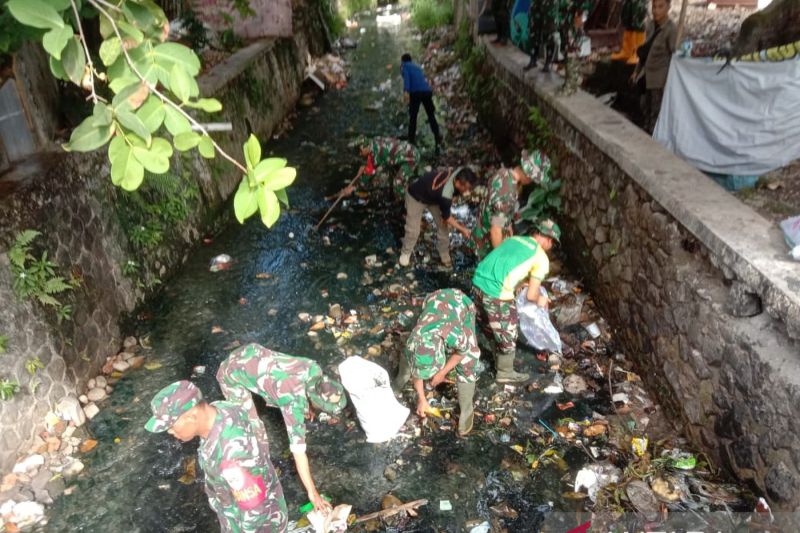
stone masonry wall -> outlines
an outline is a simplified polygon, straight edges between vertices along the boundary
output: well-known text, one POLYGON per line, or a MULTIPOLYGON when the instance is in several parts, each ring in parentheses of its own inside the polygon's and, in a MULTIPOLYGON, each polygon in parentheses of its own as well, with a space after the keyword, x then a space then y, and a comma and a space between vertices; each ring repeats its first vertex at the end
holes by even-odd
POLYGON ((800 285, 798 267, 787 259, 779 230, 669 152, 621 116, 581 91, 570 97, 556 96, 562 79, 554 75, 522 72, 528 57, 518 51, 487 46, 486 76, 495 86, 489 110, 493 123, 515 147, 527 145, 528 106, 537 105, 554 135, 552 152, 562 184, 563 212, 558 220, 564 229, 564 250, 581 273, 628 355, 636 359, 649 386, 682 423, 685 433, 717 463, 767 497, 778 510, 800 509, 800 449, 794 440, 800 429, 800 320, 797 289, 800 285))
MULTIPOLYGON (((21 389, 12 400, 0 401, 0 472, 7 471, 29 444, 45 414, 65 395, 80 393, 88 379, 97 373, 107 356, 118 353, 122 339, 118 321, 156 287, 151 281, 166 278, 178 269, 202 234, 228 218, 228 199, 242 177, 219 158, 208 162, 195 153, 174 155, 170 177, 184 181, 198 192, 187 197, 188 214, 178 225, 163 229, 163 241, 146 249, 135 245, 120 210, 125 201, 124 193, 111 185, 105 151, 89 154, 45 153, 8 175, 0 196, 0 336, 8 337, 7 353, 0 355, 0 379, 17 380, 21 389), (57 265, 58 275, 81 279, 80 285, 61 299, 73 307, 72 318, 59 323, 53 311, 31 301, 21 301, 14 293, 7 252, 18 232, 34 228, 43 234, 35 241, 34 255, 38 258, 44 250, 57 265), (25 368, 26 361, 38 357, 45 367, 31 376, 25 368), (139 271, 125 273, 124 266, 129 261, 135 261, 139 271), (31 393, 31 380, 40 382, 31 393)), ((223 111, 208 120, 233 122, 233 132, 214 135, 228 152, 241 159, 241 147, 251 130, 265 142, 294 105, 300 94, 307 50, 318 52, 327 47, 316 19, 317 9, 295 11, 294 38, 257 42, 243 49, 200 79, 201 92, 222 100, 223 111)))

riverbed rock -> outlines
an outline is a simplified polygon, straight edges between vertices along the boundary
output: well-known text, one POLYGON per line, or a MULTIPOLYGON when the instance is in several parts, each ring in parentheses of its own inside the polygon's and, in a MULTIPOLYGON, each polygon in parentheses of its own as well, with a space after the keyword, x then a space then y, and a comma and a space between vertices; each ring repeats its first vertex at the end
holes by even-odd
POLYGON ((25 501, 14 504, 12 512, 13 518, 12 520, 20 530, 40 522, 44 517, 44 506, 40 503, 32 501, 25 501))
POLYGON ((39 454, 33 454, 28 456, 16 463, 13 469, 13 473, 18 474, 27 474, 36 471, 39 467, 43 465, 45 461, 43 456, 39 454))
POLYGON ((12 489, 16 484, 18 479, 17 474, 12 472, 5 475, 0 482, 0 493, 4 493, 12 489))
POLYGON ((106 396, 106 392, 104 388, 99 388, 95 387, 87 392, 87 397, 91 402, 95 402, 103 400, 106 396))
POLYGON ((72 477, 77 475, 82 472, 85 466, 83 462, 78 459, 73 458, 66 466, 63 470, 62 473, 64 477, 72 477))
POLYGON ((99 408, 93 401, 84 406, 84 412, 87 418, 91 420, 95 416, 99 413, 99 408))
POLYGON ((92 389, 96 387, 96 379, 94 378, 90 378, 92 379, 89 379, 86 386, 87 386, 87 389, 92 389))
POLYGON ((104 388, 108 385, 108 381, 106 377, 102 375, 100 375, 95 378, 96 386, 96 387, 100 388, 104 388))
POLYGON ((79 396, 79 399, 80 403, 85 405, 86 404, 89 402, 87 395, 83 394, 79 396))
POLYGON ((384 476, 388 481, 392 481, 393 483, 397 477, 397 473, 395 469, 391 466, 387 466, 384 471, 384 476))
POLYGON ((130 368, 130 364, 125 360, 121 360, 116 362, 113 364, 113 369, 120 372, 124 372, 128 370, 130 368))
POLYGON ((137 346, 137 340, 134 336, 130 336, 125 338, 123 342, 123 346, 126 351, 131 349, 137 346))
POLYGON ((342 317, 343 313, 340 304, 333 304, 329 306, 329 308, 328 315, 332 318, 336 320, 338 320, 342 317))
POLYGON ((56 412, 62 419, 73 422, 74 426, 82 426, 85 422, 85 417, 80 400, 73 395, 68 395, 61 399, 56 406, 56 412))
POLYGON ((343 272, 339 272, 336 277, 338 281, 339 280, 345 280, 349 277, 348 276, 347 274, 343 272))
POLYGON ((570 374, 563 379, 563 384, 564 390, 570 394, 575 395, 579 395, 587 391, 588 387, 583 377, 577 374, 570 374))
POLYGON ((129 364, 132 369, 136 369, 142 367, 144 364, 146 359, 145 356, 139 355, 140 356, 135 356, 128 361, 129 364))

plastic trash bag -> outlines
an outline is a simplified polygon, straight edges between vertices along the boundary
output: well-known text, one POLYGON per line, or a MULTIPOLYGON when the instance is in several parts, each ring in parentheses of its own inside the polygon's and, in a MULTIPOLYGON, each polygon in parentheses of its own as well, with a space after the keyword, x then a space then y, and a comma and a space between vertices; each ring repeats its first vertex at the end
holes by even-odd
POLYGON ((780 226, 783 231, 785 240, 789 247, 793 248, 800 245, 800 215, 783 220, 780 224, 780 226))
MULTIPOLYGON (((553 325, 550 319, 548 311, 540 307, 533 302, 528 302, 526 295, 528 290, 524 289, 518 294, 516 303, 519 320, 519 326, 526 341, 529 345, 539 350, 561 353, 562 347, 562 343, 558 332, 553 325)), ((546 292, 542 288, 542 293, 546 296, 546 292)))
POLYGON ((348 392, 356 410, 360 425, 366 434, 367 442, 374 443, 384 442, 393 438, 406 420, 410 411, 398 402, 392 391, 389 376, 386 370, 375 363, 366 360, 358 356, 353 356, 346 359, 338 366, 342 384, 348 392))

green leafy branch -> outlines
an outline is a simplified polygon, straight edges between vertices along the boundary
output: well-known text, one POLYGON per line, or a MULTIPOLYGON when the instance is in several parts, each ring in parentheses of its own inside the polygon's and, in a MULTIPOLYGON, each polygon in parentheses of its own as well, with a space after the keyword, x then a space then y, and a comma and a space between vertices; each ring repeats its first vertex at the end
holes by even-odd
POLYGON ((38 260, 32 253, 33 242, 41 233, 35 230, 25 230, 16 236, 15 242, 8 252, 13 278, 13 287, 18 297, 22 299, 34 299, 45 305, 55 309, 60 319, 69 318, 70 306, 65 305, 55 296, 73 289, 77 282, 68 282, 56 273, 56 264, 48 259, 48 253, 44 250, 38 260))
POLYGON ((559 213, 561 208, 561 199, 560 194, 561 180, 550 180, 549 178, 543 180, 541 184, 529 194, 527 203, 520 213, 520 219, 535 222, 550 217, 554 214, 559 213))
POLYGON ((236 167, 245 177, 236 194, 235 204, 240 206, 236 213, 240 223, 260 210, 262 222, 271 227, 280 215, 280 203, 289 204, 284 188, 293 182, 296 172, 282 159, 274 158, 261 161, 258 141, 252 134, 245 145, 245 166, 221 148, 208 131, 188 110, 193 109, 208 113, 218 113, 223 107, 216 98, 201 98, 197 78, 201 67, 199 57, 185 45, 166 41, 169 33, 168 21, 162 9, 152 0, 9 0, 6 7, 21 24, 46 31, 40 39, 49 57, 50 70, 56 78, 76 84, 89 92, 87 99, 94 104, 93 113, 74 129, 68 142, 62 147, 67 151, 90 152, 108 144, 112 183, 127 191, 137 190, 144 180, 146 170, 153 174, 165 174, 169 169, 174 150, 187 151, 196 148, 202 157, 212 159, 217 153, 236 167), (103 40, 97 51, 100 63, 94 63, 80 19, 85 7, 99 14, 99 31, 103 40), (163 129, 172 137, 170 141, 164 134, 163 129), (253 159, 256 144, 258 159, 253 159), (106 85, 97 87, 98 80, 106 85))

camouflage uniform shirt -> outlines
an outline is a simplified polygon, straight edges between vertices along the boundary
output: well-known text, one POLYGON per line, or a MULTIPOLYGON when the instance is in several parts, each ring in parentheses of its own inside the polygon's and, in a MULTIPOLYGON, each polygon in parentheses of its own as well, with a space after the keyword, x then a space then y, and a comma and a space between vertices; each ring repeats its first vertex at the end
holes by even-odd
POLYGON ((427 380, 444 367, 450 356, 457 355, 464 357, 456 367, 459 382, 474 383, 477 378, 477 365, 480 355, 475 332, 476 309, 472 301, 462 292, 456 289, 443 289, 431 293, 426 299, 416 325, 407 342, 406 355, 414 378, 427 380))
POLYGON ((376 174, 378 168, 388 166, 397 171, 394 175, 392 181, 392 187, 396 194, 402 195, 408 181, 414 176, 421 157, 418 149, 409 143, 401 140, 389 137, 377 137, 371 140, 369 151, 374 166, 366 165, 366 170, 360 181, 362 186, 367 186, 376 174))
POLYGON ((309 408, 309 404, 306 392, 306 385, 311 378, 322 375, 321 367, 314 360, 283 354, 266 348, 252 342, 236 350, 221 364, 217 374, 217 379, 226 399, 239 403, 257 419, 253 405, 251 393, 259 394, 268 406, 280 408, 289 438, 290 449, 291 453, 306 452, 306 437, 305 416, 309 408))
POLYGON ((486 197, 482 201, 479 211, 479 217, 475 227, 472 232, 471 243, 479 260, 486 256, 492 249, 490 233, 492 224, 502 227, 504 238, 511 234, 511 227, 516 214, 518 198, 517 186, 513 178, 513 171, 504 167, 496 172, 490 180, 486 197))
POLYGON ((205 487, 210 505, 218 515, 221 532, 228 533, 282 532, 286 530, 288 516, 281 485, 270 460, 267 441, 259 437, 245 411, 238 405, 223 401, 210 404, 217 410, 216 418, 207 438, 201 439, 198 451, 198 462, 205 475, 205 487))

